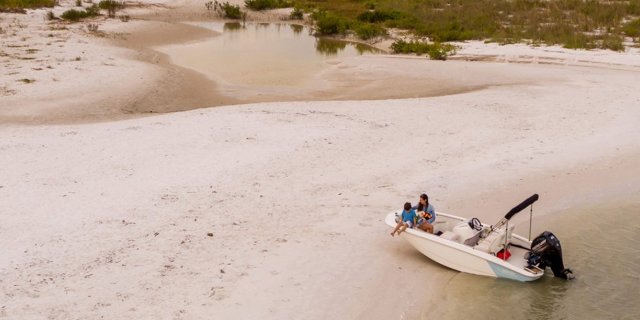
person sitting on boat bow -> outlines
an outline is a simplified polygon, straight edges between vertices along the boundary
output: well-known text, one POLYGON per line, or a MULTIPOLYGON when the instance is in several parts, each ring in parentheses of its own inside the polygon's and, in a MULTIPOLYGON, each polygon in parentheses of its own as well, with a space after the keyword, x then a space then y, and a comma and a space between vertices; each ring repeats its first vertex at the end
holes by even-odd
POLYGON ((400 234, 408 228, 413 228, 416 217, 416 211, 412 207, 410 202, 406 202, 404 205, 404 209, 396 226, 392 232, 391 231, 391 236, 394 236, 395 233, 400 234))
POLYGON ((417 213, 419 218, 416 225, 418 228, 429 233, 433 233, 433 225, 436 219, 436 216, 434 208, 429 202, 427 194, 424 193, 420 195, 419 202, 418 206, 417 206, 412 209, 417 209, 417 213))

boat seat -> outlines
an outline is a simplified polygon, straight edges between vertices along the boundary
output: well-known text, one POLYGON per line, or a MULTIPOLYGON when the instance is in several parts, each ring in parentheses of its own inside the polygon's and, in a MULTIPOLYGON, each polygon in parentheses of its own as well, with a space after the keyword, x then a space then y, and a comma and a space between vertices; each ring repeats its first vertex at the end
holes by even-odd
POLYGON ((448 221, 440 220, 436 220, 433 225, 434 229, 434 233, 438 233, 436 232, 441 231, 443 232, 449 230, 450 230, 449 223, 448 221))
POLYGON ((458 242, 459 236, 459 235, 453 232, 449 231, 445 231, 444 233, 440 235, 440 239, 441 238, 453 241, 458 242))

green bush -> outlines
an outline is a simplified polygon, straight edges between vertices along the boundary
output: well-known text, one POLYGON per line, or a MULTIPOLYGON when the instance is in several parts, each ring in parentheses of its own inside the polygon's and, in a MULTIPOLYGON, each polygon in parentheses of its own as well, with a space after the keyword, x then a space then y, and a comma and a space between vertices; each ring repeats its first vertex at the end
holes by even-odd
POLYGON ((375 23, 382 22, 389 20, 393 20, 398 18, 402 15, 396 11, 392 11, 388 12, 386 11, 370 10, 364 12, 357 16, 357 19, 363 22, 375 23))
POLYGON ((442 43, 436 42, 431 45, 427 53, 432 60, 446 60, 448 56, 456 53, 456 46, 446 43, 442 43))
POLYGON ((620 36, 612 35, 606 35, 601 41, 600 48, 615 51, 624 51, 625 49, 622 39, 620 36))
POLYGON ((61 16, 61 18, 66 20, 73 21, 78 21, 85 18, 99 15, 99 9, 96 5, 92 5, 94 6, 89 7, 85 10, 81 10, 71 9, 64 12, 61 16))
POLYGON ((349 28, 349 22, 348 20, 337 15, 331 13, 321 12, 315 12, 312 16, 316 22, 317 33, 321 35, 328 35, 341 34, 346 32, 349 28))
POLYGON ((113 0, 101 0, 98 5, 100 9, 102 9, 107 10, 108 16, 111 18, 115 17, 117 10, 119 10, 125 7, 125 3, 113 0))
POLYGON ((640 18, 636 19, 629 22, 623 26, 623 31, 627 36, 632 37, 640 37, 640 18))
POLYGON ((15 9, 29 9, 46 7, 50 8, 56 6, 56 0, 0 0, 0 12, 5 11, 11 11, 15 9))
POLYGON ((304 14, 303 10, 297 7, 296 6, 290 14, 289 18, 292 20, 302 20, 304 16, 304 14))
POLYGON ((233 19, 240 19, 244 16, 241 10, 239 5, 233 5, 228 2, 225 2, 220 5, 222 12, 223 17, 233 19))
POLYGON ((451 44, 445 44, 437 42, 433 43, 422 42, 413 40, 409 42, 400 39, 393 42, 391 48, 394 53, 410 54, 412 53, 418 55, 427 54, 431 59, 436 60, 445 60, 450 55, 455 54, 456 50, 455 46, 451 44))
POLYGON ((387 33, 386 29, 378 25, 367 23, 361 23, 354 27, 354 30, 360 39, 366 40, 380 36, 386 35, 387 33))
POLYGON ((245 0, 244 2, 246 7, 253 10, 260 11, 268 9, 285 8, 293 6, 292 2, 287 0, 245 0))

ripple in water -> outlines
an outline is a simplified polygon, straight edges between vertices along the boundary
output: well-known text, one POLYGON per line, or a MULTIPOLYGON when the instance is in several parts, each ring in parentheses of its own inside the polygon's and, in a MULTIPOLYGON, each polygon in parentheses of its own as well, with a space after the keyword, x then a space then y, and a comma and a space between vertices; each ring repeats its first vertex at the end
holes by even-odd
MULTIPOLYGON (((550 270, 537 282, 525 283, 456 273, 440 293, 434 294, 434 300, 426 302, 421 314, 421 319, 460 319, 469 317, 475 319, 640 319, 640 305, 637 300, 640 295, 640 205, 635 204, 619 208, 592 208, 534 220, 534 226, 547 226, 561 241, 565 266, 573 269, 576 279, 571 282, 554 278, 550 270)), ((537 235, 544 230, 538 230, 537 235)))

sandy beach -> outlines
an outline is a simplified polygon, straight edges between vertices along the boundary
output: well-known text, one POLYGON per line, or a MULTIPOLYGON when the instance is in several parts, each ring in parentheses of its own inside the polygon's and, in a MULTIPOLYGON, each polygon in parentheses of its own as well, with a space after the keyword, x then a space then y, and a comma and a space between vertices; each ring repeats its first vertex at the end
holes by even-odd
MULTIPOLYGON (((227 96, 227 87, 186 66, 174 65, 170 56, 153 48, 193 42, 213 35, 208 30, 179 22, 206 18, 203 2, 154 2, 127 9, 133 19, 126 23, 113 19, 99 20, 101 34, 87 32, 86 23, 70 24, 43 21, 44 10, 31 10, 25 15, 0 13, 3 70, 0 78, 0 270, 0 319, 415 319, 425 312, 422 302, 432 300, 456 273, 430 261, 401 239, 391 238, 382 218, 427 191, 436 210, 494 222, 525 197, 539 192, 536 215, 551 215, 573 207, 640 199, 640 83, 640 56, 636 47, 622 53, 603 51, 574 51, 553 47, 502 46, 472 42, 463 45, 458 55, 446 62, 389 55, 364 56, 332 61, 317 77, 313 87, 302 87, 295 97, 280 94, 227 96)), ((63 0, 55 15, 73 5, 63 0)), ((269 21, 278 16, 255 17, 269 21)))

